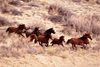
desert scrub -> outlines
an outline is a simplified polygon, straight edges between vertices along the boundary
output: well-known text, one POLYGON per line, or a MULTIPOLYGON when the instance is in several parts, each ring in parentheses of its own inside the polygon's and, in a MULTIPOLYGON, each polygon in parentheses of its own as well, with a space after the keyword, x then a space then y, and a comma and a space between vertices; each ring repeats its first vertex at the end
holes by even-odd
POLYGON ((31 46, 32 43, 27 40, 29 39, 24 39, 23 37, 19 37, 17 34, 13 33, 9 36, 9 37, 5 39, 6 43, 1 43, 0 41, 0 44, 2 44, 0 47, 1 51, 0 49, 0 56, 3 57, 17 57, 15 58, 20 57, 26 54, 37 54, 37 52, 34 48, 34 47, 31 46))
POLYGON ((61 56, 60 57, 65 59, 70 57, 69 52, 70 51, 62 51, 58 53, 59 55, 57 56, 61 56))
POLYGON ((11 25, 11 22, 8 22, 10 21, 3 17, 0 17, 0 28, 2 26, 6 26, 11 25))
POLYGON ((33 0, 31 0, 21 0, 24 2, 29 2, 33 0))
MULTIPOLYGON (((12 14, 12 15, 22 15, 22 12, 21 11, 19 11, 9 4, 10 2, 6 1, 6 0, 3 1, 0 3, 1 5, 0 5, 0 10, 2 13, 4 13, 4 14, 7 13, 7 14, 12 14)), ((11 1, 12 3, 14 0, 11 1)), ((16 3, 17 3, 17 2, 16 3)), ((15 3, 14 3, 15 4, 15 3)), ((18 3, 19 4, 19 3, 18 3)), ((17 4, 16 5, 17 5, 17 4)))
POLYGON ((47 53, 51 55, 56 55, 57 51, 56 52, 56 48, 52 47, 48 47, 47 49, 47 53))
POLYGON ((0 11, 3 13, 10 13, 10 9, 13 8, 8 4, 9 3, 5 0, 1 2, 0 1, 1 6, 0 4, 0 11))
POLYGON ((16 6, 21 5, 20 0, 5 0, 9 3, 8 4, 16 6))
POLYGON ((48 9, 48 13, 52 15, 60 15, 67 16, 67 18, 72 16, 73 14, 70 10, 70 9, 66 7, 62 7, 64 6, 58 4, 58 5, 53 4, 49 6, 48 9))

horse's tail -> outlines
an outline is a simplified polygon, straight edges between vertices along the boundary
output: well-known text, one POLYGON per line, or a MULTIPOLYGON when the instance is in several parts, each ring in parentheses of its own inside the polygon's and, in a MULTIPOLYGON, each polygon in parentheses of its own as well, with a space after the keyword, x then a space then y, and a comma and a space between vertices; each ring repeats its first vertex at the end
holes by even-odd
POLYGON ((37 40, 35 40, 34 43, 37 43, 37 40))
POLYGON ((9 31, 9 27, 6 31, 7 33, 9 31))
POLYGON ((70 42, 70 38, 67 42, 68 45, 70 42))

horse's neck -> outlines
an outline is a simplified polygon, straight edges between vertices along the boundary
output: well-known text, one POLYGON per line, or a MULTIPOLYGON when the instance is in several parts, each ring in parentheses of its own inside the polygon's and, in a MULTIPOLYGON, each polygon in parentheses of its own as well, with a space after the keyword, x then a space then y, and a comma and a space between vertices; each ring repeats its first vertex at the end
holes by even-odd
POLYGON ((83 39, 81 40, 85 39, 84 40, 88 38, 86 37, 81 37, 78 39, 83 39))
POLYGON ((46 33, 50 33, 50 30, 47 30, 46 33))
POLYGON ((23 28, 19 27, 18 28, 19 30, 23 30, 23 28))

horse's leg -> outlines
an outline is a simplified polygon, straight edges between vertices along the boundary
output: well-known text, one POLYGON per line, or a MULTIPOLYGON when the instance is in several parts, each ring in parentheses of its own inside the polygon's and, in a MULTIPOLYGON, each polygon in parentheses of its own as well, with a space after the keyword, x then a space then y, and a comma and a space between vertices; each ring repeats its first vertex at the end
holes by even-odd
POLYGON ((42 43, 39 42, 39 45, 43 47, 42 43))
POLYGON ((53 44, 53 42, 51 46, 55 45, 53 44))
POLYGON ((86 49, 86 47, 83 43, 83 48, 86 49))
POLYGON ((75 44, 74 45, 74 46, 77 51, 77 48, 75 44))
POLYGON ((74 44, 72 44, 72 48, 74 51, 74 44))
POLYGON ((44 46, 48 47, 48 42, 47 45, 44 46))
POLYGON ((62 43, 61 45, 64 47, 64 45, 62 43))
POLYGON ((90 49, 91 47, 91 45, 89 44, 90 49))

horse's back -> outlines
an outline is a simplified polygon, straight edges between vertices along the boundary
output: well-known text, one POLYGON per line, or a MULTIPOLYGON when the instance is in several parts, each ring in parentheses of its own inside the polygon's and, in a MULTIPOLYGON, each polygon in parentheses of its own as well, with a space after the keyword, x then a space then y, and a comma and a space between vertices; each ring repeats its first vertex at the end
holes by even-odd
POLYGON ((80 45, 83 41, 81 39, 77 38, 71 38, 70 41, 72 44, 76 44, 80 45))
POLYGON ((9 27, 8 29, 7 27, 6 33, 7 31, 12 32, 16 31, 16 28, 14 27, 9 27))
POLYGON ((38 35, 38 41, 43 41, 44 37, 43 35, 38 35))
POLYGON ((59 38, 58 40, 58 38, 54 38, 51 43, 55 44, 58 43, 59 38))

